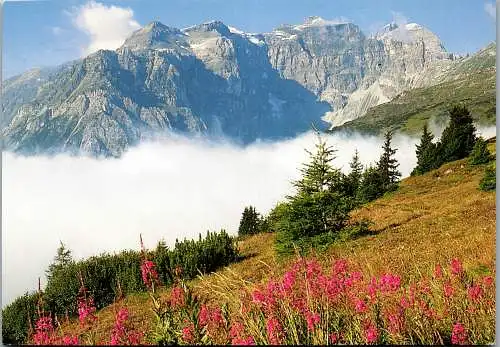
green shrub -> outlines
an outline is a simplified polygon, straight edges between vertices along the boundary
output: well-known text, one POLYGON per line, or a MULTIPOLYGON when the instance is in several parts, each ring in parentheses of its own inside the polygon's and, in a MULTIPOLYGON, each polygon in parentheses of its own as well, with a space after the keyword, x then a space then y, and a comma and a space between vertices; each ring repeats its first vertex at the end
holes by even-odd
POLYGON ((485 173, 483 177, 480 182, 479 186, 480 190, 487 191, 495 190, 496 188, 496 173, 495 166, 489 166, 485 168, 485 173))
POLYGON ((476 142, 470 155, 469 159, 469 163, 472 165, 479 165, 488 163, 491 159, 491 154, 489 150, 488 149, 488 145, 486 141, 481 137, 479 137, 476 142))
POLYGON ((24 295, 19 297, 2 310, 2 340, 3 344, 21 344, 26 343, 28 335, 28 329, 30 325, 34 325, 37 318, 36 315, 36 307, 39 296, 38 293, 25 293, 24 295))

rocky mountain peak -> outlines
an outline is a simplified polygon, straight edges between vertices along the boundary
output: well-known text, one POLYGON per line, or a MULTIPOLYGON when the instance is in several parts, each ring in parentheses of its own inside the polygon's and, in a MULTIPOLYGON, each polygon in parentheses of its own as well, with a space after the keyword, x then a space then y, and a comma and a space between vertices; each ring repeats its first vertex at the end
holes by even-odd
POLYGON ((192 31, 201 32, 216 32, 222 36, 230 36, 231 32, 228 26, 226 26, 222 21, 216 20, 211 21, 207 22, 197 25, 184 29, 184 32, 194 32, 192 31))
POLYGON ((142 28, 136 31, 127 39, 122 47, 137 51, 135 50, 158 49, 165 48, 182 49, 185 44, 185 38, 186 36, 183 32, 176 28, 167 26, 157 21, 153 21, 142 28))

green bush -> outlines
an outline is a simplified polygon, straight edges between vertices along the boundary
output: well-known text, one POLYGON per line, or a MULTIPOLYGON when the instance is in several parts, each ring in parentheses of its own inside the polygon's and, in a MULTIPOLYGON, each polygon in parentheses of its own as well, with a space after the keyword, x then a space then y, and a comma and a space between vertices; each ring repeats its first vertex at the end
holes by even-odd
POLYGON ((487 191, 495 190, 496 188, 496 173, 495 166, 489 166, 485 168, 485 173, 483 177, 480 182, 479 186, 480 190, 487 191))
POLYGON ((36 320, 36 307, 39 296, 38 293, 27 293, 19 297, 2 310, 2 340, 3 344, 20 344, 25 343, 28 336, 28 330, 31 322, 32 326, 36 320))
POLYGON ((488 145, 486 141, 481 137, 479 137, 476 142, 470 155, 469 159, 469 163, 472 165, 479 165, 488 163, 492 158, 490 151, 488 149, 488 145))

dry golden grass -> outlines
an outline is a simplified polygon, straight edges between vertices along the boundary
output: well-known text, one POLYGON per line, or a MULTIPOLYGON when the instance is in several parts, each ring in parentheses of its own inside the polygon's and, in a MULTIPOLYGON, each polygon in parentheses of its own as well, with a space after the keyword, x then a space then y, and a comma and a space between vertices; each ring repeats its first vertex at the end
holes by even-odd
MULTIPOLYGON (((326 265, 333 258, 346 258, 360 265, 366 273, 374 275, 389 271, 403 275, 403 281, 416 277, 421 273, 429 273, 436 263, 446 264, 453 258, 460 258, 466 269, 480 271, 483 264, 494 269, 496 217, 495 192, 483 192, 478 190, 478 185, 484 171, 484 166, 470 167, 465 159, 444 165, 439 169, 418 177, 411 177, 403 180, 398 191, 386 196, 351 213, 353 220, 369 219, 375 223, 371 228, 375 234, 333 245, 325 253, 316 255, 326 265)), ((196 293, 209 302, 217 303, 228 302, 236 304, 234 299, 243 287, 261 283, 271 276, 283 274, 287 267, 287 260, 277 260, 274 250, 274 234, 260 234, 239 242, 239 248, 244 259, 227 267, 216 273, 202 276, 190 282, 196 293)), ((98 341, 108 341, 114 322, 114 317, 118 306, 128 307, 133 324, 143 331, 153 328, 154 320, 148 295, 143 293, 130 296, 98 312, 98 323, 96 327, 98 341)), ((81 331, 76 321, 63 325, 65 333, 76 333, 81 331)), ((167 288, 159 293, 165 299, 170 292, 167 288)), ((495 152, 495 143, 489 143, 490 151, 495 152)))

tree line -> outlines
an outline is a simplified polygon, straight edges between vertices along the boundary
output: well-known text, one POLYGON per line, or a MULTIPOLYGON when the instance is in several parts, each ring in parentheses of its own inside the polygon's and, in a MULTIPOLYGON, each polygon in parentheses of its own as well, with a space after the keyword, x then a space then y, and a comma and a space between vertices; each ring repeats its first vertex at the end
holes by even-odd
MULTIPOLYGON (((367 232, 368 221, 355 225, 349 225, 349 212, 355 208, 381 197, 386 193, 397 190, 401 174, 398 170, 399 164, 395 157, 396 150, 392 144, 393 132, 385 132, 382 153, 375 165, 362 166, 356 149, 349 166, 350 170, 346 175, 333 165, 336 151, 318 135, 315 153, 306 150, 309 155, 309 161, 300 168, 301 177, 298 181, 292 182, 296 192, 275 206, 266 217, 261 216, 253 206, 247 206, 243 212, 238 232, 239 236, 265 232, 277 232, 276 247, 279 253, 290 253, 296 248, 313 247, 335 241, 340 235, 367 232)), ((424 126, 420 143, 416 145, 417 164, 410 175, 420 175, 438 168, 445 163, 469 157, 470 165, 480 165, 489 163, 492 159, 485 140, 476 136, 473 120, 468 109, 462 105, 455 105, 448 109, 450 121, 438 142, 433 142, 434 137, 429 131, 428 127, 424 126)), ((482 190, 495 190, 495 169, 490 166, 485 169, 485 175, 480 184, 482 190)))

